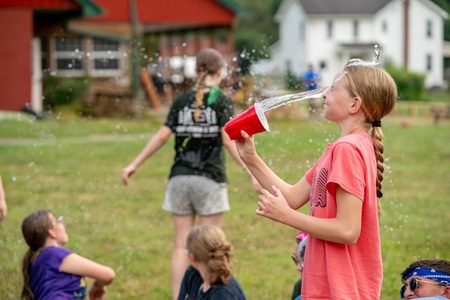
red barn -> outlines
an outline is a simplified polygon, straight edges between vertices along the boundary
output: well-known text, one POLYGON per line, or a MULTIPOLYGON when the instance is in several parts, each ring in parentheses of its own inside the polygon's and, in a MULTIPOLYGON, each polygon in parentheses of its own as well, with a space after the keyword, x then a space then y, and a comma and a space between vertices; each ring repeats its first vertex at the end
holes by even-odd
POLYGON ((184 57, 194 55, 203 47, 211 46, 216 48, 229 58, 234 53, 232 33, 240 9, 230 0, 169 0, 159 1, 137 0, 1 0, 0 5, 0 39, 3 41, 0 46, 0 89, 3 93, 0 99, 0 110, 21 111, 27 104, 38 112, 42 111, 42 78, 46 76, 73 77, 87 76, 96 80, 113 82, 118 85, 129 86, 134 82, 135 69, 153 62, 167 62, 174 56, 184 57))

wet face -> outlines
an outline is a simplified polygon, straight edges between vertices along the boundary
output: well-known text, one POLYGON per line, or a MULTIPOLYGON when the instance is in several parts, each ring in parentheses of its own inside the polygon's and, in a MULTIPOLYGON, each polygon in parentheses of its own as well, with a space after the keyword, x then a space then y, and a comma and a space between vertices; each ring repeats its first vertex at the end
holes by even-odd
POLYGON ((324 100, 324 111, 323 113, 325 118, 331 121, 338 122, 347 118, 354 99, 350 94, 347 87, 348 83, 348 80, 346 76, 339 76, 339 74, 329 89, 325 92, 323 96, 324 100))
POLYGON ((446 292, 449 288, 433 280, 418 276, 412 276, 405 281, 404 290, 404 298, 408 299, 412 299, 424 297, 430 297, 439 295, 440 296, 445 296, 446 292))

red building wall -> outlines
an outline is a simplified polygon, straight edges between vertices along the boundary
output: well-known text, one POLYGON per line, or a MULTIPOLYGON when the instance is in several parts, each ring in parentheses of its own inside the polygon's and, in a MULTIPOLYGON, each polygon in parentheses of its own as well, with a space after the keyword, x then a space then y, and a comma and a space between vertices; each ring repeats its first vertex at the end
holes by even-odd
POLYGON ((0 103, 0 110, 21 111, 25 103, 31 103, 32 58, 33 17, 31 9, 14 9, 2 8, 0 11, 0 103))

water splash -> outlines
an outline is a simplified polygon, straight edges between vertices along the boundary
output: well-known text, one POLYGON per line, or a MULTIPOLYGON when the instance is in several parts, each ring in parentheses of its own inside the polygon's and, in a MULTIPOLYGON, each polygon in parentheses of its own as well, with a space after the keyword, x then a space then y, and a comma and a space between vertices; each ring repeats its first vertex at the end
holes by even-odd
POLYGON ((371 61, 363 61, 363 60, 358 58, 352 59, 350 59, 346 65, 347 66, 361 65, 366 66, 375 66, 379 65, 380 53, 380 48, 378 43, 377 42, 374 46, 374 55, 371 61))
MULTIPOLYGON (((258 105, 264 113, 265 112, 277 108, 281 106, 300 101, 308 99, 322 98, 323 96, 331 86, 344 77, 347 72, 343 70, 338 73, 330 86, 325 87, 293 94, 272 97, 259 102, 258 101, 258 105)), ((353 66, 357 65, 370 66, 375 66, 379 64, 380 54, 380 48, 377 42, 374 46, 374 53, 373 57, 371 61, 364 61, 358 58, 356 59, 350 59, 345 66, 353 66)))
POLYGON ((274 109, 283 105, 289 104, 293 102, 297 102, 305 99, 322 98, 323 94, 328 90, 328 86, 324 88, 321 88, 302 92, 298 93, 279 96, 272 97, 259 102, 258 104, 264 112, 274 109))

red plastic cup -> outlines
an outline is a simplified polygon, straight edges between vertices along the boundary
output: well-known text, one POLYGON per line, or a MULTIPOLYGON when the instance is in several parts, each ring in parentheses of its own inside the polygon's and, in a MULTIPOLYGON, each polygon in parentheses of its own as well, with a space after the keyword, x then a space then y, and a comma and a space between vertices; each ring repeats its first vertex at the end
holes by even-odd
POLYGON ((225 124, 224 129, 232 140, 238 139, 242 138, 241 132, 242 130, 251 135, 262 132, 269 131, 269 126, 266 118, 262 109, 256 102, 255 104, 242 113, 238 115, 234 118, 229 121, 225 124))

